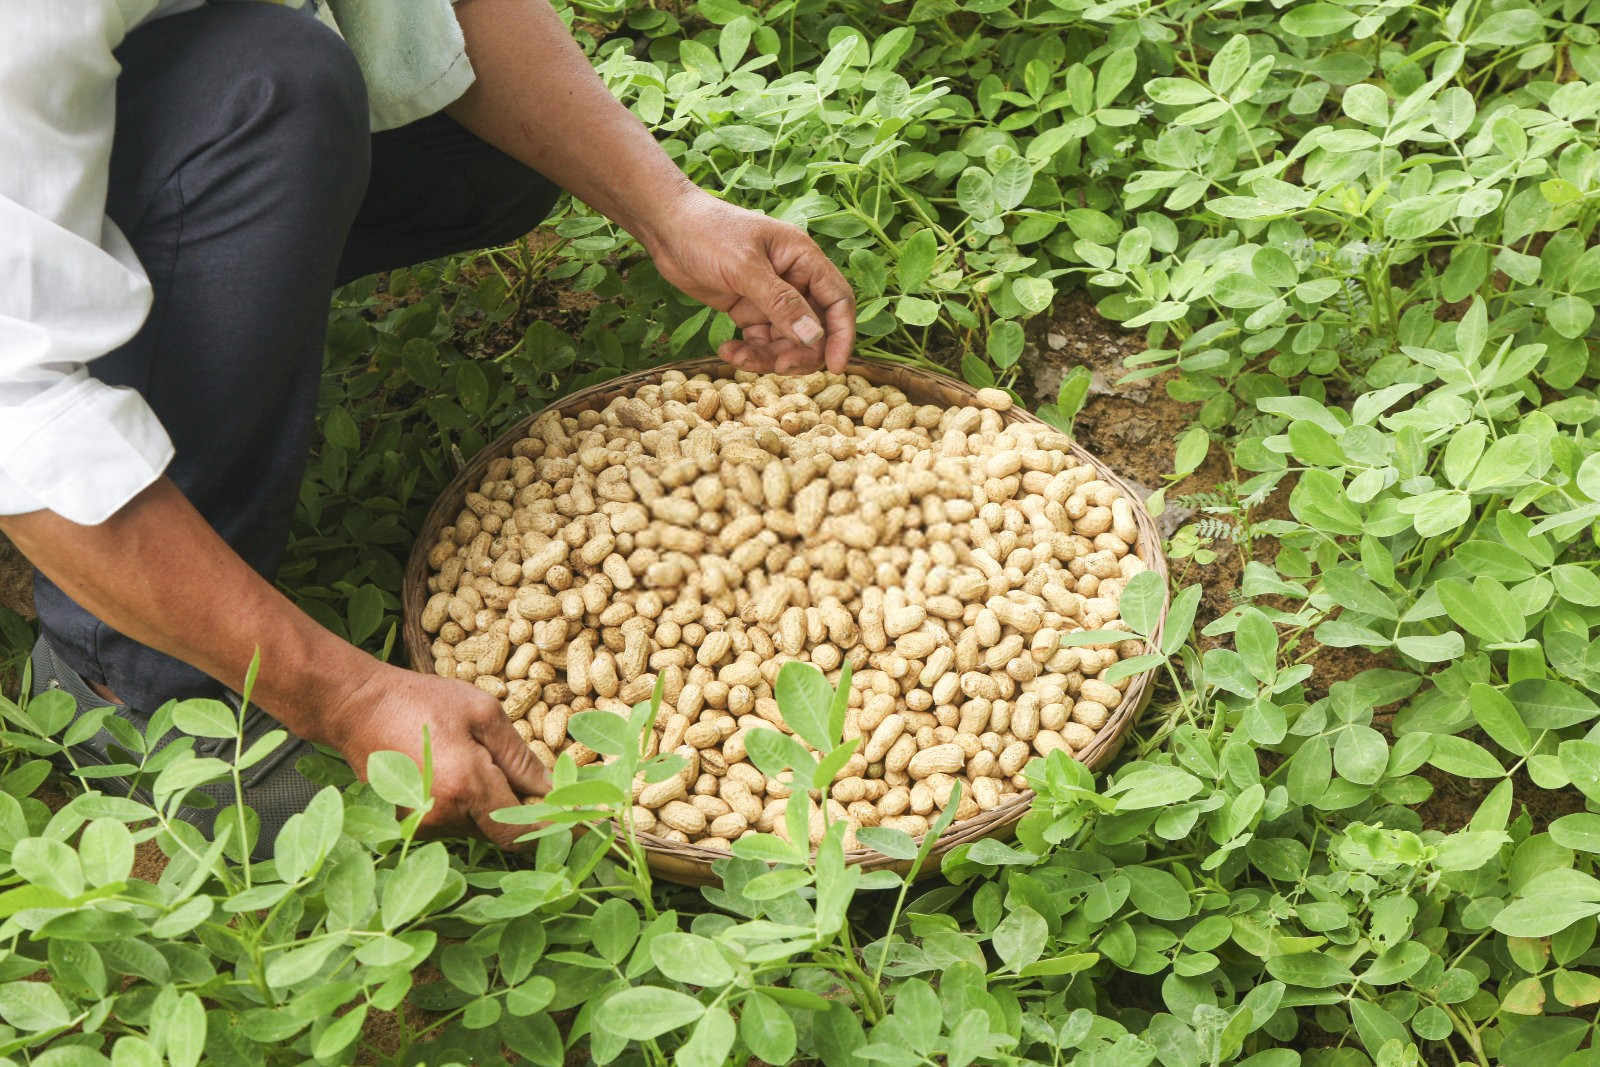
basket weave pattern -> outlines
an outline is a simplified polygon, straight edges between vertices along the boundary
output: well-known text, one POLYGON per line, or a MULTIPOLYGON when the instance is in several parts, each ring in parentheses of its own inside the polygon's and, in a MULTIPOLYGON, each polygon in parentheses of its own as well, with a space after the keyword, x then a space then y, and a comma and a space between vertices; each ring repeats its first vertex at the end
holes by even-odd
MULTIPOLYGON (((408 563, 403 586, 403 640, 413 668, 432 674, 431 639, 421 627, 421 614, 428 597, 428 551, 464 506, 466 494, 481 484, 489 463, 509 453, 543 411, 523 420, 483 450, 446 487, 427 516, 408 563)), ((874 360, 857 360, 847 370, 875 384, 896 387, 914 403, 948 407, 977 405, 975 389, 955 379, 918 369, 874 360)), ((614 398, 633 395, 643 385, 658 383, 670 369, 692 376, 732 377, 734 369, 715 357, 665 365, 578 391, 548 408, 566 415, 603 408, 614 398)), ((728 854, 724 851, 668 841, 648 832, 639 835, 654 874, 684 884, 715 883, 712 863, 728 854)), ((1151 695, 1152 670, 1133 676, 1121 700, 1091 743, 1075 755, 1092 770, 1113 758, 1151 695)), ((995 808, 951 825, 936 844, 924 870, 936 869, 939 856, 960 845, 987 837, 1007 837, 1032 804, 1033 792, 1025 791, 995 808)), ((1148 569, 1158 572, 1165 583, 1168 571, 1156 526, 1144 508, 1133 508, 1140 535, 1133 549, 1148 569)), ((1139 498, 1117 474, 1075 443, 1068 443, 1074 457, 1094 467, 1099 476, 1131 500, 1139 498)), ((887 868, 905 871, 910 865, 866 848, 848 852, 845 859, 868 870, 887 868)), ((1005 422, 1044 424, 1034 416, 1016 407, 1001 414, 1005 422)), ((1153 640, 1159 644, 1167 610, 1165 601, 1153 640)))

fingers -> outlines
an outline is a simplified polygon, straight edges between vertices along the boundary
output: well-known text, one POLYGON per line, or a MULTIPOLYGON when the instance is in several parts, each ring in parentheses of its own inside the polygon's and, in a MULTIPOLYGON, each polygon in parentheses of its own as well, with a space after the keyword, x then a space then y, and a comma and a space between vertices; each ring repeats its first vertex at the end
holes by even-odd
POLYGON ((550 789, 549 773, 497 709, 495 719, 473 723, 472 734, 475 740, 485 748, 511 790, 524 797, 545 795, 550 789))
POLYGON ((820 344, 824 336, 824 330, 811 305, 797 289, 774 271, 769 264, 764 277, 754 280, 749 298, 762 308, 770 322, 789 338, 803 346, 820 344))
POLYGON ((790 277, 806 277, 806 293, 811 303, 822 313, 826 326, 825 356, 827 368, 834 373, 843 373, 852 351, 856 333, 856 306, 853 290, 836 265, 807 237, 803 237, 809 247, 801 256, 790 277))
POLYGON ((506 824, 494 819, 492 813, 503 809, 517 807, 520 803, 505 780, 491 769, 487 791, 473 807, 472 812, 473 818, 480 833, 491 842, 504 849, 514 851, 522 848, 516 843, 518 838, 529 832, 530 827, 522 824, 506 824))
POLYGON ((728 312, 743 329, 741 341, 729 343, 722 357, 742 369, 791 373, 807 372, 824 367, 838 374, 846 369, 856 335, 855 295, 845 277, 809 236, 792 226, 780 226, 767 232, 764 259, 759 262, 762 276, 728 312), (755 333, 756 327, 768 323, 777 328, 767 337, 755 333))

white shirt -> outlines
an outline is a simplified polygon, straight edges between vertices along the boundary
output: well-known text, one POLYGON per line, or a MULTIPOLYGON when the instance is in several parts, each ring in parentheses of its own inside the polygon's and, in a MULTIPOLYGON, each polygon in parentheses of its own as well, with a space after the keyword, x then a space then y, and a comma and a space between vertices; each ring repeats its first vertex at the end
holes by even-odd
MULTIPOLYGON (((199 7, 205 0, 0 0, 0 64, 0 516, 49 509, 78 524, 100 524, 160 476, 174 455, 170 439, 144 400, 131 389, 110 387, 89 375, 86 365, 132 339, 150 310, 152 288, 129 243, 105 213, 118 65, 112 53, 130 31, 147 20, 199 7)), ((446 0, 334 0, 334 13, 367 77, 375 130, 399 125, 438 110, 461 94, 473 79, 459 30, 446 0)))

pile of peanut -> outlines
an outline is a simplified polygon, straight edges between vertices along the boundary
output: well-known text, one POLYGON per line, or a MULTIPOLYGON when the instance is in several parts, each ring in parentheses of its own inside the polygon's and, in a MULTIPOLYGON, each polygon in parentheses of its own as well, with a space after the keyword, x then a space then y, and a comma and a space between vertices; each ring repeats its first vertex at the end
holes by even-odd
POLYGON ((600 757, 568 735, 569 716, 593 708, 624 715, 662 680, 665 698, 646 752, 677 752, 688 764, 662 783, 635 782, 634 826, 668 840, 724 849, 744 834, 786 831, 787 781, 769 779, 745 758, 750 730, 785 728, 772 687, 785 661, 808 660, 836 684, 846 659, 855 671, 843 737, 863 739, 822 805, 812 798, 811 837, 819 841, 827 817, 858 827, 882 825, 922 835, 960 780, 957 821, 996 808, 1027 788, 1022 769, 1032 756, 1087 747, 1121 701, 1129 679, 1103 680, 1119 656, 1143 652, 1139 644, 1061 647, 1065 634, 1116 627, 1121 588, 1145 566, 1134 550, 1137 531, 1131 502, 1068 451, 1065 436, 1040 424, 1006 422, 1009 394, 983 389, 972 407, 912 404, 902 392, 853 375, 689 377, 674 371, 597 411, 540 416, 507 458, 497 459, 430 553, 430 596, 422 615, 439 675, 470 681, 502 702, 516 729, 546 766, 566 750, 580 766, 600 757))

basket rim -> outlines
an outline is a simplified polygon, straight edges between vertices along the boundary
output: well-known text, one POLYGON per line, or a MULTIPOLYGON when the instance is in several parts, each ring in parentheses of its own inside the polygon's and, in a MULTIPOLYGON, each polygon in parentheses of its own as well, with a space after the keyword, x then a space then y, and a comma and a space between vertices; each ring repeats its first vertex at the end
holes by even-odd
MULTIPOLYGON (((468 461, 432 503, 407 561, 402 590, 403 642, 412 668, 432 674, 431 638, 421 629, 420 614, 427 599, 428 555, 441 530, 461 511, 467 491, 476 489, 491 461, 506 456, 536 420, 555 410, 564 416, 601 408, 613 398, 659 382, 669 372, 729 379, 741 371, 713 356, 662 364, 577 390, 514 423, 468 461)), ((977 389, 951 376, 921 367, 856 356, 844 373, 858 375, 877 385, 893 385, 917 403, 959 407, 958 398, 975 407, 977 389)), ((1073 755, 1093 772, 1114 758, 1150 698, 1156 666, 1132 676, 1122 699, 1088 746, 1073 755)), ((689 885, 719 882, 710 865, 732 854, 726 850, 673 842, 649 832, 636 832, 654 873, 689 885)), ((944 852, 980 838, 1009 836, 1037 796, 1030 788, 990 810, 952 824, 940 836, 921 873, 928 874, 944 852)), ((1160 650, 1171 600, 1169 569, 1154 520, 1142 505, 1133 509, 1140 536, 1133 548, 1146 565, 1163 577, 1163 598, 1157 624, 1145 645, 1147 653, 1160 650)), ((1068 447, 1074 457, 1093 466, 1101 477, 1132 501, 1143 501, 1125 479, 1067 434, 1068 447)), ((846 862, 871 870, 889 867, 905 872, 911 863, 894 860, 868 847, 846 851, 846 862)), ((1055 428, 1015 403, 1000 415, 1004 421, 1055 428)))

